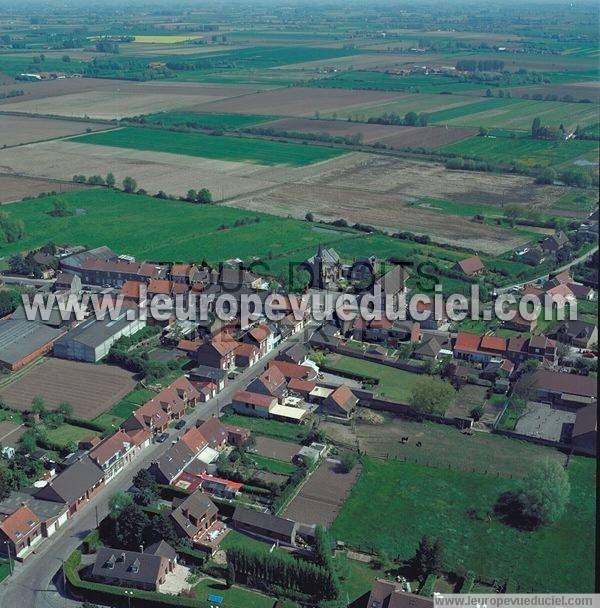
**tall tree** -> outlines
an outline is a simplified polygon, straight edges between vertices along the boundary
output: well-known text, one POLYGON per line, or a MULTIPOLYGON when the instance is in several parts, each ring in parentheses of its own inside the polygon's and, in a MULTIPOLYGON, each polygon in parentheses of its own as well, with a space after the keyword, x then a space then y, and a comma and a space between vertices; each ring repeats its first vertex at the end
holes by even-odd
POLYGON ((137 504, 130 504, 121 511, 115 521, 114 530, 114 536, 116 541, 119 545, 132 550, 137 550, 144 539, 144 532, 150 523, 148 516, 142 510, 137 504))
POLYGON ((570 486, 568 474, 562 465, 555 460, 545 459, 535 464, 524 480, 519 495, 519 499, 523 514, 539 525, 553 523, 561 517, 569 500, 570 492, 570 486))

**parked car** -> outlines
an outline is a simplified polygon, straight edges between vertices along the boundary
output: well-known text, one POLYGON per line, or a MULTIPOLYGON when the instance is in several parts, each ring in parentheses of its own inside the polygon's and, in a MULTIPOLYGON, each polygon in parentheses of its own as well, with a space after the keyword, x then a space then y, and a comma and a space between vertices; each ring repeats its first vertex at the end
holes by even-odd
POLYGON ((186 424, 185 420, 179 420, 175 423, 174 428, 176 429, 180 429, 184 428, 186 424))
POLYGON ((168 437, 168 433, 165 432, 156 437, 156 442, 161 443, 165 442, 166 441, 168 437))

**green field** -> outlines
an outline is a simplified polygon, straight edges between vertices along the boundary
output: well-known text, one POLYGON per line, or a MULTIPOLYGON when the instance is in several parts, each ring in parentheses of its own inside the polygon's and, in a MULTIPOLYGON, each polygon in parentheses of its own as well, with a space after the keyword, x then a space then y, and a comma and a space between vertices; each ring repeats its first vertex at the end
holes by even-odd
POLYGON ((529 130, 534 118, 539 117, 543 125, 547 125, 557 128, 561 123, 567 128, 574 128, 578 125, 583 127, 598 122, 597 105, 589 104, 511 99, 501 99, 492 99, 479 102, 472 107, 466 105, 430 117, 432 122, 441 123, 451 126, 463 126, 510 129, 519 130, 529 130))
POLYGON ((406 403, 410 400, 411 394, 417 380, 421 377, 417 374, 356 358, 337 355, 329 355, 326 359, 326 363, 329 369, 358 374, 379 379, 379 383, 374 389, 379 396, 384 397, 388 397, 406 403))
MULTIPOLYGON (((4 207, 10 218, 24 220, 25 236, 17 242, 0 245, 0 257, 8 257, 15 253, 31 250, 48 242, 81 244, 91 247, 107 245, 117 252, 130 254, 141 260, 200 260, 205 257, 209 262, 218 262, 233 256, 246 259, 258 255, 264 262, 256 268, 258 272, 288 277, 288 261, 300 262, 313 254, 320 243, 335 247, 344 259, 351 260, 367 251, 383 259, 393 256, 411 260, 415 253, 414 243, 380 235, 372 235, 347 229, 339 229, 308 222, 214 205, 195 205, 180 201, 160 200, 147 196, 126 194, 120 191, 98 188, 24 201, 4 207), (70 210, 81 209, 82 213, 65 217, 54 217, 49 214, 57 197, 64 200, 70 210), (245 219, 250 223, 235 227, 235 221, 245 219)), ((421 252, 451 263, 465 257, 463 253, 430 244, 418 246, 421 252)))
POLYGON ((515 139, 499 137, 477 137, 472 137, 440 147, 439 151, 451 153, 461 156, 474 157, 487 161, 501 163, 510 163, 517 162, 530 167, 560 165, 571 162, 577 159, 597 156, 598 142, 585 140, 564 140, 550 141, 530 139, 515 139))
POLYGON ((257 434, 292 442, 299 442, 306 438, 308 430, 304 425, 300 425, 240 415, 226 411, 221 417, 221 423, 229 425, 240 426, 249 429, 253 434, 257 434))
POLYGON ((487 516, 501 493, 515 489, 517 483, 511 480, 418 465, 373 459, 366 456, 362 474, 332 527, 332 536, 353 546, 372 549, 384 548, 391 557, 411 558, 423 534, 442 538, 446 554, 446 569, 450 570, 461 564, 479 575, 503 581, 510 578, 516 581, 521 592, 593 592, 594 582, 595 461, 579 457, 572 458, 569 468, 571 487, 571 501, 565 514, 557 523, 532 532, 520 531, 487 516))
MULTIPOLYGON (((330 230, 331 236, 317 229, 318 225, 296 220, 213 205, 195 205, 179 201, 158 200, 148 196, 132 195, 106 189, 92 189, 60 195, 70 209, 83 209, 82 214, 59 218, 49 215, 56 197, 51 196, 11 205, 8 214, 10 218, 24 220, 26 235, 20 241, 0 247, 0 255, 5 256, 35 248, 51 240, 57 243, 80 243, 92 247, 106 244, 116 251, 129 253, 140 259, 167 260, 199 260, 203 258, 216 262, 236 256, 247 258, 254 255, 265 257, 264 264, 260 269, 267 271, 273 261, 268 258, 270 252, 275 256, 281 256, 281 269, 286 271, 285 260, 292 259, 300 261, 306 259, 291 253, 302 247, 314 252, 320 242, 335 242, 349 233, 330 230), (260 221, 234 227, 235 220, 242 219, 256 220, 260 221), (229 229, 220 229, 225 224, 229 229)), ((350 233, 347 238, 360 237, 360 233, 350 233)))
POLYGON ((374 89, 388 91, 432 93, 460 93, 481 89, 481 83, 473 82, 462 82, 456 78, 439 75, 414 75, 400 76, 377 71, 347 71, 332 77, 310 82, 309 86, 325 88, 362 89, 374 89))
POLYGON ((343 151, 322 146, 307 145, 241 137, 215 136, 198 133, 177 133, 163 130, 128 127, 100 133, 84 135, 70 139, 70 141, 91 144, 158 152, 162 152, 230 161, 249 162, 266 165, 280 165, 301 166, 330 159, 342 155, 343 151))
POLYGON ((207 113, 167 111, 146 115, 144 117, 144 122, 151 124, 159 124, 165 126, 184 126, 192 128, 215 129, 237 129, 274 119, 272 116, 254 115, 230 114, 207 113))

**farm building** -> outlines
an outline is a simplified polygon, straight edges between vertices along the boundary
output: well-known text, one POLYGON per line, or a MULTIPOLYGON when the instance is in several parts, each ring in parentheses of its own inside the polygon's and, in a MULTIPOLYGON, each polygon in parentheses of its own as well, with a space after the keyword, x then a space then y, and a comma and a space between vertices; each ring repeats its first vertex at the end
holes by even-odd
POLYGON ((296 543, 296 536, 298 529, 298 523, 291 520, 282 518, 271 514, 252 510, 243 507, 237 506, 232 517, 232 524, 235 529, 255 535, 269 540, 283 543, 294 547, 296 543))
POLYGON ((596 378, 563 373, 547 370, 539 370, 535 375, 536 399, 542 402, 569 407, 577 408, 578 409, 584 406, 588 406, 597 402, 597 387, 596 378))
POLYGON ((595 455, 597 450, 597 405, 588 405, 577 412, 572 435, 572 444, 588 453, 595 455))
POLYGON ((485 270, 485 267, 479 256, 473 256, 466 259, 457 262, 454 268, 456 271, 464 274, 468 276, 474 276, 482 274, 485 270))
POLYGON ((55 329, 39 322, 17 319, 0 320, 0 366, 7 368, 11 371, 15 371, 30 363, 50 351, 55 341, 64 334, 64 329, 55 329))
POLYGON ((125 311, 116 319, 112 320, 108 318, 101 320, 94 318, 87 320, 71 330, 68 334, 57 340, 54 346, 54 356, 61 358, 96 363, 105 357, 114 343, 123 336, 130 336, 145 326, 145 320, 141 319, 128 320, 125 311))

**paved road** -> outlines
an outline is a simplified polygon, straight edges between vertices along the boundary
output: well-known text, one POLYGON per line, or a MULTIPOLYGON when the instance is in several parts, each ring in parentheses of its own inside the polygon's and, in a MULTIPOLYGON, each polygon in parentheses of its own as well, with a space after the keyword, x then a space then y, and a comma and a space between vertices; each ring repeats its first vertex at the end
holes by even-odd
MULTIPOLYGON (((598 250, 598 246, 595 246, 592 250, 581 256, 558 268, 551 271, 553 274, 557 274, 566 270, 586 260, 594 254, 598 250)), ((526 284, 530 283, 534 283, 549 276, 549 272, 541 276, 523 282, 504 287, 498 288, 496 291, 497 294, 505 293, 517 287, 522 287, 526 284)))
MULTIPOLYGON (((115 492, 129 489, 134 476, 141 468, 145 468, 171 446, 167 441, 162 444, 153 444, 137 456, 135 460, 104 488, 51 538, 44 541, 38 550, 22 564, 16 563, 14 574, 0 584, 0 608, 72 608, 80 606, 81 602, 71 600, 57 589, 62 589, 60 570, 62 561, 68 557, 91 529, 96 527, 96 516, 100 522, 108 513, 108 501, 115 492)), ((217 397, 195 408, 194 412, 185 417, 189 427, 199 418, 207 418, 218 413, 223 406, 229 403, 234 393, 243 388, 262 371, 266 363, 277 355, 282 348, 300 340, 299 336, 294 336, 280 344, 251 368, 246 370, 229 383, 217 397)), ((174 430, 169 433, 174 437, 174 430)))

